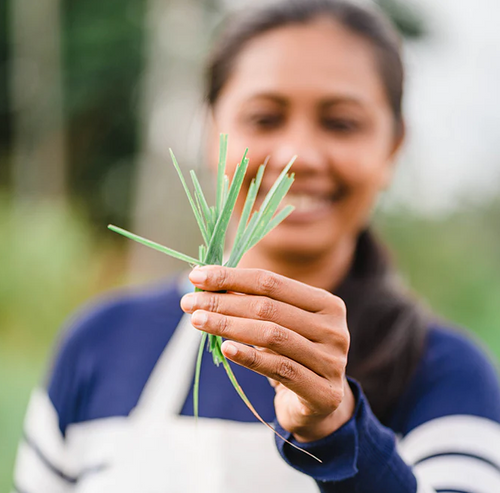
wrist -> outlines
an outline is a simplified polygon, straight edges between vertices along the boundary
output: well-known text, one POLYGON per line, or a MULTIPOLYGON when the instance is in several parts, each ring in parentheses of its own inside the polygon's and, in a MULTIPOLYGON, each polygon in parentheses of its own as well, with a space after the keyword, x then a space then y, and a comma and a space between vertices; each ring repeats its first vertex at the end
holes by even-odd
POLYGON ((319 419, 315 422, 309 425, 302 430, 296 430, 293 434, 294 438, 299 442, 304 443, 316 441, 332 434, 340 428, 351 419, 354 413, 356 404, 353 393, 346 379, 344 381, 344 396, 341 403, 337 409, 329 415, 319 419))

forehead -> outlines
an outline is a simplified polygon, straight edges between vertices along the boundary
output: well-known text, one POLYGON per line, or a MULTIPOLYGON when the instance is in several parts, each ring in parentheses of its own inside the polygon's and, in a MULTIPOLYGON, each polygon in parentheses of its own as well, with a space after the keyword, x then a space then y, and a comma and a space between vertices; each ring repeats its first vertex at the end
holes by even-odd
POLYGON ((334 21, 326 20, 320 20, 301 24, 296 24, 276 29, 260 35, 248 42, 238 56, 230 76, 220 94, 244 99, 253 97, 259 94, 274 93, 288 97, 301 96, 310 98, 327 97, 347 97, 367 101, 385 103, 385 94, 375 57, 375 52, 367 40, 353 33, 334 21))

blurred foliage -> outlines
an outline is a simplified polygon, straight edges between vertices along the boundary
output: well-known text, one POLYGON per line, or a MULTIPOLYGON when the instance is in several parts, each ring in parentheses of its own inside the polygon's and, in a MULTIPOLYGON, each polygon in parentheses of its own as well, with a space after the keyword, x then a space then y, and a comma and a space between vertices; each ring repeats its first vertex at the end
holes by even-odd
POLYGON ((0 381, 0 491, 9 491, 17 442, 21 434, 22 422, 30 391, 37 383, 45 372, 46 360, 61 325, 73 310, 90 297, 121 283, 124 269, 124 256, 112 241, 110 234, 105 241, 99 238, 84 215, 75 208, 63 207, 53 203, 17 206, 4 195, 0 195, 0 381))
POLYGON ((427 29, 424 16, 420 10, 410 3, 397 0, 376 0, 380 7, 387 13, 404 37, 408 39, 418 39, 424 37, 427 33, 427 29))
POLYGON ((0 335, 2 343, 17 346, 24 351, 38 351, 39 346, 50 343, 68 312, 97 292, 107 288, 118 280, 123 269, 123 258, 108 237, 106 242, 96 237, 85 217, 74 208, 63 207, 53 203, 16 205, 5 197, 0 196, 0 312, 0 335))
POLYGON ((8 158, 9 146, 11 139, 11 121, 9 117, 8 88, 7 79, 8 81, 8 37, 10 33, 8 26, 8 3, 2 0, 0 3, 0 185, 7 182, 8 176, 8 158))
MULTIPOLYGON (((132 183, 138 144, 137 119, 141 78, 144 59, 145 20, 146 0, 88 0, 84 1, 62 0, 62 32, 65 114, 67 125, 68 177, 68 193, 82 200, 92 219, 103 223, 112 222, 127 225, 131 210, 132 183)), ((8 100, 9 0, 0 3, 0 184, 9 182, 9 149, 12 144, 12 115, 8 100)), ((424 34, 422 16, 402 0, 378 0, 381 7, 388 12, 405 36, 413 38, 424 34)), ((200 0, 200 5, 213 4, 207 0, 200 0)))
POLYGON ((68 139, 70 195, 83 199, 93 219, 101 223, 114 222, 126 225, 129 216, 133 173, 138 142, 137 133, 137 119, 140 81, 143 62, 144 12, 146 2, 142 0, 88 0, 84 2, 73 0, 63 0, 63 33, 65 86, 65 101, 68 139))
POLYGON ((395 212, 379 216, 376 222, 382 236, 392 248, 396 262, 408 285, 426 301, 436 314, 472 331, 482 338, 500 362, 500 198, 492 202, 479 205, 469 205, 447 217, 428 219, 417 216, 407 211, 395 212))

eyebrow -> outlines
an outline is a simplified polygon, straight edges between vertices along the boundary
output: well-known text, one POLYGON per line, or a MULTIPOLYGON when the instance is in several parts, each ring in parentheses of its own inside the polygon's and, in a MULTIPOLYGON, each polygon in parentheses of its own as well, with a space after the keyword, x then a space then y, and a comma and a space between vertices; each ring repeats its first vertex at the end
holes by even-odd
MULTIPOLYGON (((359 98, 352 96, 347 95, 343 96, 334 96, 321 99, 319 105, 322 110, 327 109, 333 106, 344 104, 352 104, 358 106, 363 106, 363 100, 359 98)), ((289 98, 270 92, 264 92, 253 95, 248 101, 249 102, 262 99, 271 101, 283 107, 287 107, 289 104, 289 98)))

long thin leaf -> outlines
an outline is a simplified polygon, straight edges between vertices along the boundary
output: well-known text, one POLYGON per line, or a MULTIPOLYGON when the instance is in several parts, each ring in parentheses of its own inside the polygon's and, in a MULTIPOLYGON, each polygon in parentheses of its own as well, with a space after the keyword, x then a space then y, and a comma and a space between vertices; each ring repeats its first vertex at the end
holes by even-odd
POLYGON ((200 209, 203 215, 206 226, 207 224, 207 229, 208 237, 211 237, 213 230, 214 225, 212 213, 211 212, 202 189, 195 172, 191 169, 190 173, 192 181, 194 186, 195 192, 195 196, 200 206, 200 209))
POLYGON ((247 149, 241 161, 236 167, 226 201, 222 210, 217 220, 209 245, 206 259, 207 263, 211 263, 221 265, 222 263, 223 249, 221 250, 224 244, 227 228, 239 193, 241 188, 248 165, 248 160, 246 159, 247 149))
POLYGON ((108 228, 113 231, 137 242, 178 259, 189 263, 189 264, 201 266, 206 265, 205 263, 199 260, 189 256, 176 251, 157 243, 134 234, 116 226, 112 225, 108 225, 108 228))
POLYGON ((316 460, 321 463, 323 462, 317 457, 306 450, 299 447, 286 439, 278 432, 268 423, 263 419, 255 409, 239 384, 225 356, 222 361, 223 366, 233 386, 240 397, 244 402, 249 409, 259 421, 271 430, 280 438, 293 447, 308 455, 316 460))
POLYGON ((295 207, 291 205, 287 205, 286 207, 276 214, 273 218, 269 223, 265 231, 263 236, 267 235, 270 232, 282 222, 294 211, 295 207))
POLYGON ((201 233, 206 244, 208 245, 209 239, 205 224, 204 225, 203 219, 193 199, 190 191, 185 180, 179 165, 178 164, 173 151, 169 149, 172 161, 177 172, 186 194, 194 214, 199 227, 201 233))
POLYGON ((193 394, 193 403, 194 413, 195 419, 198 419, 199 413, 199 387, 201 368, 202 359, 204 351, 204 348, 208 334, 206 332, 202 332, 202 335, 199 347, 196 363, 194 383, 193 394))
POLYGON ((259 211, 254 214, 243 234, 239 239, 238 243, 234 245, 227 266, 236 266, 239 262, 244 254, 263 237, 266 229, 280 203, 292 184, 294 179, 293 175, 287 177, 287 173, 295 160, 295 156, 283 170, 267 194, 259 211))
POLYGON ((215 216, 218 217, 222 211, 223 205, 223 197, 224 179, 226 166, 228 138, 227 134, 220 134, 219 153, 219 157, 217 177, 216 200, 216 204, 215 209, 216 213, 215 216))
POLYGON ((240 218, 238 228, 235 237, 234 243, 236 246, 239 242, 245 230, 252 210, 260 187, 265 169, 265 165, 261 165, 258 170, 256 177, 251 182, 245 202, 241 217, 240 218))
POLYGON ((266 207, 260 213, 259 222, 252 235, 253 237, 245 248, 249 248, 254 244, 262 239, 271 220, 283 199, 293 183, 294 177, 290 176, 291 177, 284 177, 280 184, 274 191, 266 207))

